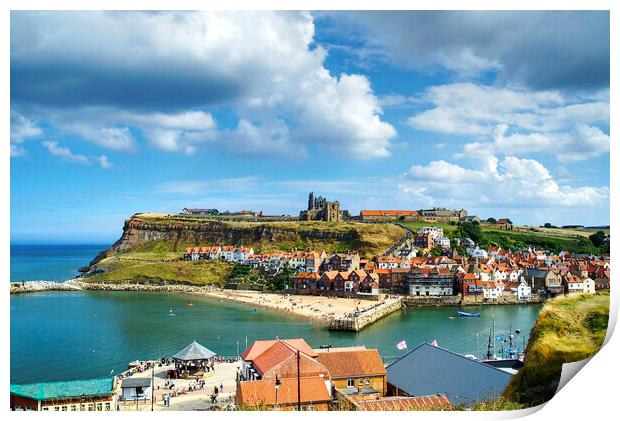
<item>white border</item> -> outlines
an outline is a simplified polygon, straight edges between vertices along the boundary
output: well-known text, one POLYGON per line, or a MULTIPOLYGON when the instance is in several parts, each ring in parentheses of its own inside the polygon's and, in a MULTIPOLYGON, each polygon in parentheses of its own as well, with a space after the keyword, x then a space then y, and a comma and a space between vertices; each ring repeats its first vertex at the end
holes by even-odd
MULTIPOLYGON (((237 9, 244 10, 299 9, 322 10, 464 10, 611 10, 611 117, 611 139, 618 138, 618 119, 613 111, 617 108, 618 75, 620 71, 618 49, 620 15, 618 2, 601 0, 579 1, 574 0, 556 1, 543 0, 478 1, 437 0, 422 2, 406 2, 391 0, 374 1, 360 0, 353 2, 317 0, 307 1, 263 0, 260 4, 242 0, 230 0, 223 2, 184 0, 167 1, 155 0, 119 0, 97 1, 57 0, 53 2, 42 0, 4 0, 1 5, 0 30, 2 42, 0 77, 2 89, 2 112, 0 116, 3 144, 0 156, 0 175, 2 182, 0 229, 2 240, 0 244, 0 259, 5 284, 10 278, 9 271, 10 255, 9 214, 10 156, 8 152, 9 126, 9 108, 10 10, 52 10, 56 9, 71 10, 99 9, 122 10, 154 9, 161 10, 196 10, 200 9, 229 10, 237 9)), ((321 418, 340 419, 355 417, 355 421, 376 420, 377 416, 395 418, 404 416, 419 419, 509 419, 533 413, 529 419, 542 420, 547 418, 591 420, 608 418, 616 403, 619 366, 617 360, 620 350, 618 338, 611 335, 617 321, 618 301, 617 289, 612 288, 612 311, 607 345, 587 364, 587 369, 580 371, 543 409, 512 412, 491 413, 467 412, 378 414, 373 412, 339 413, 333 412, 321 414, 321 418)), ((9 406, 9 348, 5 345, 9 340, 9 291, 3 298, 2 327, 4 342, 0 349, 4 378, 1 387, 5 411, 9 406)), ((281 417, 289 419, 292 414, 278 413, 229 413, 225 412, 193 413, 183 412, 183 419, 207 417, 218 419, 230 418, 281 417)), ((611 227, 616 227, 620 213, 617 194, 618 181, 620 177, 618 166, 612 166, 610 176, 611 227)), ((14 418, 73 416, 92 417, 96 414, 62 414, 9 413, 14 418)), ((618 145, 612 139, 610 162, 614 162, 614 157, 618 157, 618 145)), ((612 242, 612 255, 617 256, 618 242, 615 236, 612 242)), ((130 413, 114 413, 115 417, 126 418, 136 417, 130 413)), ((164 412, 155 412, 148 416, 170 418, 164 412)), ((298 413, 295 417, 314 417, 318 414, 298 413)))

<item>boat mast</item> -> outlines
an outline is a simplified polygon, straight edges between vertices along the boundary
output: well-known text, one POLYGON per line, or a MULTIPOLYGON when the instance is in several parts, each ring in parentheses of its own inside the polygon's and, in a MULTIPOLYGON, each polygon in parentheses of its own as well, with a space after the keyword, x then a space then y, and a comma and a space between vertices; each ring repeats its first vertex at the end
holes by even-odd
POLYGON ((494 313, 493 316, 492 332, 493 344, 493 359, 497 358, 496 357, 496 335, 495 324, 494 313))

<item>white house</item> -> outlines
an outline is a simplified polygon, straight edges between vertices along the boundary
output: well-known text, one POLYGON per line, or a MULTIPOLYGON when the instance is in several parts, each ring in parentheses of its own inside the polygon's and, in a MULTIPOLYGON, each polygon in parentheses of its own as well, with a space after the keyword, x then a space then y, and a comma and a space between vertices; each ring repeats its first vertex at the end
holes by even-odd
POLYGON ((566 285, 566 289, 567 293, 580 293, 584 291, 584 284, 582 279, 576 276, 569 275, 564 277, 566 285))
POLYGON ((121 387, 121 400, 125 401, 142 400, 150 400, 152 395, 151 377, 129 377, 122 380, 121 387))
POLYGON ((233 261, 234 259, 234 255, 235 247, 231 246, 222 246, 220 254, 221 258, 227 261, 233 261))
POLYGON ((431 234, 431 238, 435 239, 439 237, 443 237, 443 228, 437 227, 423 227, 418 230, 418 234, 422 234, 426 235, 427 234, 431 234))
POLYGON ((488 258, 488 254, 486 250, 482 249, 481 249, 477 246, 474 248, 467 248, 467 251, 470 256, 474 258, 481 258, 485 259, 488 258))
POLYGON ((436 238, 435 239, 435 245, 445 250, 449 249, 450 247, 450 239, 446 237, 441 236, 436 238))
POLYGON ((595 293, 595 281, 588 277, 584 279, 583 280, 583 291, 584 293, 593 294, 595 293))
POLYGON ((484 299, 489 299, 494 300, 501 296, 502 294, 502 287, 493 282, 487 282, 483 284, 483 295, 484 299))
POLYGON ((516 293, 518 300, 526 300, 530 298, 531 296, 531 288, 523 278, 516 289, 516 293))
POLYGON ((253 248, 243 247, 238 247, 234 249, 233 254, 233 260, 237 262, 239 262, 247 260, 250 256, 254 254, 253 248))

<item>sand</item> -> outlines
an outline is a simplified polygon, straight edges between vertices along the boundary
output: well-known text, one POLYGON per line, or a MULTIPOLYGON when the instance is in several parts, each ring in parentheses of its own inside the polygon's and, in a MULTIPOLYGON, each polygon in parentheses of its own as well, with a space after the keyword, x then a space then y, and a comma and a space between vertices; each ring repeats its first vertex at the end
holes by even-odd
POLYGON ((360 300, 362 299, 321 296, 297 295, 252 291, 216 290, 212 290, 203 294, 205 295, 224 300, 238 302, 279 311, 286 312, 317 320, 323 320, 328 321, 334 318, 341 318, 349 316, 356 311, 360 311, 366 308, 377 305, 378 301, 360 300))

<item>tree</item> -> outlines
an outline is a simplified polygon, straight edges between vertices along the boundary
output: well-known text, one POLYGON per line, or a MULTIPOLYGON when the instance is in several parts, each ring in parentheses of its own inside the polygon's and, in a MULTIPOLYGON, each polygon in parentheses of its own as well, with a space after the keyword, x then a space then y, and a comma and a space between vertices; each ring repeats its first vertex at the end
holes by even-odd
POLYGON ((487 222, 491 224, 496 224, 497 222, 497 220, 495 218, 491 217, 487 219, 487 222))
POLYGON ((441 256, 443 251, 441 248, 436 246, 437 247, 433 247, 430 251, 430 255, 433 256, 441 256))
POLYGON ((474 242, 479 243, 483 238, 483 234, 480 225, 476 221, 472 222, 467 222, 459 223, 457 230, 460 237, 467 238, 467 237, 471 238, 474 242))
POLYGON ((544 228, 554 228, 554 226, 550 223, 545 223, 544 226, 544 228))
POLYGON ((589 238, 593 245, 600 248, 603 244, 606 237, 606 234, 602 231, 597 231, 596 233, 589 236, 589 238))

